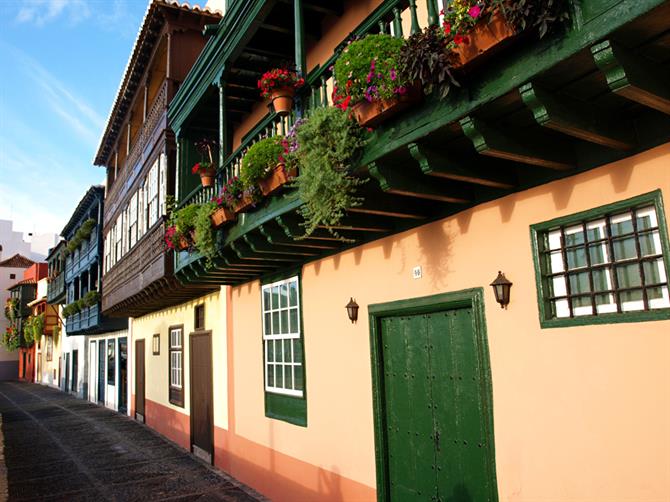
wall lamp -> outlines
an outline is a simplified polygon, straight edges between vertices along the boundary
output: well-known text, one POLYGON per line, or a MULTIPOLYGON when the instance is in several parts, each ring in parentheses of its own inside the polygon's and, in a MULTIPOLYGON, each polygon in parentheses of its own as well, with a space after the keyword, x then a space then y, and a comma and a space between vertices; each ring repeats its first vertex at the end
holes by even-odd
POLYGON ((346 306, 347 314, 352 323, 356 323, 356 322, 358 318, 358 314, 359 306, 353 298, 352 296, 349 302, 346 306))
POLYGON ((494 281, 490 284, 493 288, 496 301, 500 304, 502 308, 506 309, 509 303, 510 299, 510 290, 513 283, 507 279, 503 273, 499 271, 497 276, 494 281))

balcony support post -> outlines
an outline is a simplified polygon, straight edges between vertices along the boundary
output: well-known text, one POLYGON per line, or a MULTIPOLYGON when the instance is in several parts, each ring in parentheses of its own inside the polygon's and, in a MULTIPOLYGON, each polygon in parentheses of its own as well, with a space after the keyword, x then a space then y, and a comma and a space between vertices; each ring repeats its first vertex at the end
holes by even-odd
POLYGON ((438 15, 437 6, 435 0, 427 0, 428 20, 428 25, 437 25, 439 20, 438 15))
POLYGON ((225 82, 221 75, 217 81, 219 100, 219 136, 218 140, 219 144, 219 149, 218 162, 220 173, 218 177, 220 185, 227 182, 228 173, 223 170, 225 160, 229 152, 227 141, 228 135, 226 115, 226 101, 225 82))
MULTIPOLYGON (((303 0, 294 0, 294 15, 295 37, 295 59, 296 71, 300 77, 306 78, 306 58, 304 30, 303 4, 303 0)), ((296 98, 296 114, 298 118, 303 116, 303 100, 299 94, 296 98)))

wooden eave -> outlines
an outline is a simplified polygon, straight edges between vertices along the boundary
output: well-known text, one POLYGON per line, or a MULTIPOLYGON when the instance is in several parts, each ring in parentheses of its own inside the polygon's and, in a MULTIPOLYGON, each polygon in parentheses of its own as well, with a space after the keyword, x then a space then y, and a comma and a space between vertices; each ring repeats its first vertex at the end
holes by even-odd
POLYGON ((362 244, 456 214, 468 208, 643 152, 670 140, 670 24, 658 21, 670 19, 670 3, 653 0, 616 2, 586 23, 578 17, 572 30, 554 34, 539 42, 530 34, 473 71, 459 76, 463 87, 453 89, 445 100, 433 96, 375 130, 356 170, 371 179, 363 186, 364 205, 351 209, 336 230, 346 241, 334 239, 328 229, 318 229, 309 239, 303 240, 299 209, 302 203, 295 192, 273 197, 237 223, 217 233, 219 256, 209 268, 198 254, 182 252, 176 258, 176 276, 183 282, 197 284, 241 284, 273 272, 328 256, 362 244), (328 244, 332 247, 320 250, 305 244, 328 244))

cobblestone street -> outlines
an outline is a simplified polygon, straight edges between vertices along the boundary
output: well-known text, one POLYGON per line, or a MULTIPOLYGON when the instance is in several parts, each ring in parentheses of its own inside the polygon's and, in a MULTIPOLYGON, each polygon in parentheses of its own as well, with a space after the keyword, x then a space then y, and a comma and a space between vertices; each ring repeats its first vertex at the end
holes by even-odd
POLYGON ((160 437, 147 428, 126 417, 107 409, 40 385, 0 381, 0 411, 4 441, 4 462, 6 466, 6 480, 0 481, 0 486, 6 482, 8 500, 61 500, 71 502, 82 500, 115 501, 154 500, 214 500, 251 502, 263 499, 247 488, 203 464, 187 452, 160 437))

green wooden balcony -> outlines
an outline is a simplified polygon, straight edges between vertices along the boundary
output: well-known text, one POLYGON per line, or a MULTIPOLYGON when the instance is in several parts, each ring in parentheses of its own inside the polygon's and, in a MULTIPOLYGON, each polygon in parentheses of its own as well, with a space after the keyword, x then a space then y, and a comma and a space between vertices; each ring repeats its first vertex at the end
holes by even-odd
MULTIPOLYGON (((662 144, 670 139, 670 25, 659 20, 670 19, 670 3, 657 0, 603 0, 574 4, 570 28, 541 39, 527 37, 462 76, 461 86, 442 99, 435 95, 377 127, 356 168, 358 174, 371 180, 359 189, 364 205, 351 209, 336 230, 347 240, 338 240, 324 227, 304 240, 298 208, 303 204, 291 191, 263 200, 254 211, 239 216, 237 222, 217 232, 219 255, 210 268, 197 253, 176 252, 175 270, 181 281, 208 284, 238 284, 457 213, 472 206, 600 166, 662 144)), ((179 168, 183 174, 194 158, 187 145, 191 131, 216 133, 221 140, 217 186, 204 190, 182 175, 178 189, 180 205, 210 200, 226 179, 239 173, 239 162, 248 148, 262 137, 283 133, 296 117, 265 116, 233 152, 228 147, 231 132, 250 109, 234 90, 257 78, 250 67, 251 55, 262 52, 257 27, 266 24, 268 13, 291 2, 238 2, 230 11, 182 86, 169 110, 170 121, 180 139, 179 168)), ((383 32, 399 35, 397 27, 415 14, 415 2, 385 1, 353 31, 354 35, 383 32)), ((327 63, 310 70, 302 93, 300 113, 329 104, 332 87, 331 67, 341 49, 340 43, 327 63)), ((271 49, 279 54, 285 45, 275 43, 271 49)), ((275 61, 266 53, 267 64, 275 61)))

